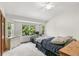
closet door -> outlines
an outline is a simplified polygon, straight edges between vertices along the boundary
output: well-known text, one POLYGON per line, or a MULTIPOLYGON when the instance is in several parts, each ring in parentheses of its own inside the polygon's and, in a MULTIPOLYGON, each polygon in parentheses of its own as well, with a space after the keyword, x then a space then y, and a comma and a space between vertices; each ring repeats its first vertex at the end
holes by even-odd
POLYGON ((2 54, 5 50, 5 19, 3 15, 2 18, 2 54))
POLYGON ((0 12, 0 55, 2 55, 2 28, 1 30, 2 26, 2 19, 1 10, 0 12))
POLYGON ((2 55, 2 54, 5 50, 5 20, 4 15, 3 17, 1 10, 0 13, 0 55, 2 55))

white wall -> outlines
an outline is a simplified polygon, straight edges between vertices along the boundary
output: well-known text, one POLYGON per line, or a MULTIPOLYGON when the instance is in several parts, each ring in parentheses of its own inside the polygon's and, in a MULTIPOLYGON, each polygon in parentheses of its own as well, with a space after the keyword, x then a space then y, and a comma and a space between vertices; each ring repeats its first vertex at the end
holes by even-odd
POLYGON ((46 25, 45 32, 47 35, 53 36, 64 35, 69 35, 74 37, 78 39, 79 39, 79 10, 75 9, 73 10, 67 10, 62 12, 58 15, 56 16, 55 14, 55 18, 54 16, 46 25))

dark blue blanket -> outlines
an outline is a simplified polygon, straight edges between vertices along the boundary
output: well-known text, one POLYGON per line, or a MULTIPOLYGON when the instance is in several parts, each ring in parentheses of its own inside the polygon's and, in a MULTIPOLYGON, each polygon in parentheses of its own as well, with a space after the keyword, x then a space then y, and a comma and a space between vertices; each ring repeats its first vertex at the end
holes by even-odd
POLYGON ((60 48, 61 49, 63 46, 64 48, 64 45, 52 44, 50 41, 55 37, 47 39, 46 39, 41 42, 42 47, 52 52, 53 53, 55 53, 57 55, 60 53, 58 52, 60 48))

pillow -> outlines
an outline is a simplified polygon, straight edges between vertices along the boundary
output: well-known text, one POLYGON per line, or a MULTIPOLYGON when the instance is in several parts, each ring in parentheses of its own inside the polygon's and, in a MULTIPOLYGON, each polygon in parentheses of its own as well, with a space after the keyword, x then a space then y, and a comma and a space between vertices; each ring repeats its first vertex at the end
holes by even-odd
POLYGON ((56 44, 65 44, 67 41, 72 39, 72 37, 68 36, 64 37, 58 36, 59 37, 55 37, 55 38, 51 40, 51 43, 56 44))

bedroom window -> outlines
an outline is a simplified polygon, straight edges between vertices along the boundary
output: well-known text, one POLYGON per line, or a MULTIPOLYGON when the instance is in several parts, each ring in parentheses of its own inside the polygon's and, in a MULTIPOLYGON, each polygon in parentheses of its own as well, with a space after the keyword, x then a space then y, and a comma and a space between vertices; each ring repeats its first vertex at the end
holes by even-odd
POLYGON ((12 37, 14 34, 14 24, 13 24, 9 22, 8 23, 8 37, 12 37))
POLYGON ((8 37, 12 36, 11 35, 11 23, 8 22, 8 37))
POLYGON ((23 37, 25 35, 34 35, 35 33, 35 26, 33 25, 22 25, 22 33, 23 37))

